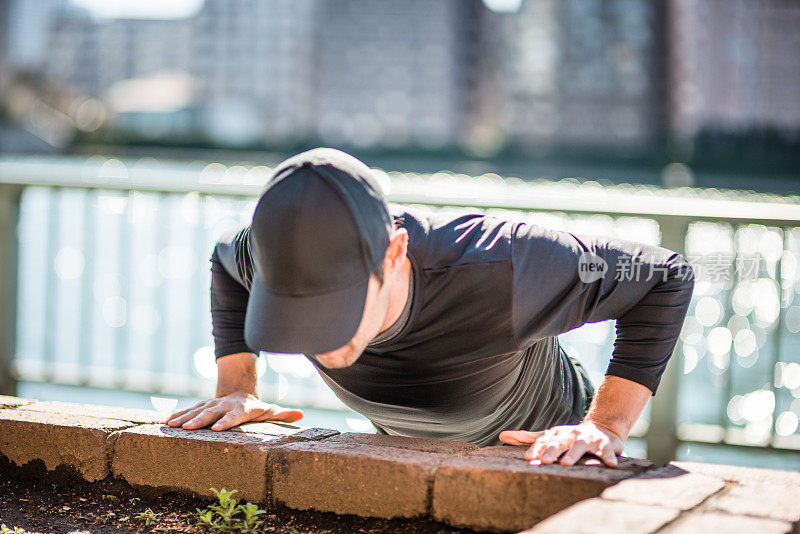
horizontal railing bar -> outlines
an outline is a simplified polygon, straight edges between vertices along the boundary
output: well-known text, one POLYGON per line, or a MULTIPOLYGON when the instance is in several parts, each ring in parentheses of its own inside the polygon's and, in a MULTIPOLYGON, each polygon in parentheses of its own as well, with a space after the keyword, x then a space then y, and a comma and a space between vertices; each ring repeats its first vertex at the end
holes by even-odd
MULTIPOLYGON (((538 212, 555 212, 576 215, 587 215, 632 216, 653 219, 660 221, 666 218, 687 218, 692 221, 713 222, 736 222, 740 224, 758 224, 781 227, 800 226, 800 218, 757 217, 679 213, 649 212, 633 210, 605 209, 597 206, 591 207, 576 207, 577 202, 572 202, 573 206, 569 207, 548 202, 547 205, 535 205, 518 200, 503 203, 482 199, 447 199, 428 197, 422 199, 390 194, 389 201, 407 204, 416 204, 439 207, 471 207, 483 209, 503 209, 538 212)), ((638 201, 638 198, 630 198, 629 202, 638 201)))
POLYGON ((774 436, 772 445, 767 438, 760 442, 748 442, 742 428, 726 427, 716 424, 694 423, 681 423, 676 430, 677 437, 680 442, 704 444, 723 444, 728 446, 737 447, 777 450, 788 450, 796 452, 800 449, 800 435, 794 434, 787 436, 774 436))
POLYGON ((695 445, 702 445, 714 447, 720 447, 752 452, 756 450, 763 452, 767 452, 788 453, 796 456, 800 450, 800 447, 783 447, 772 445, 733 443, 724 441, 720 442, 714 441, 705 441, 698 439, 678 439, 679 443, 682 445, 694 444, 695 445))
MULTIPOLYGON (((385 175, 389 181, 388 201, 436 206, 473 207, 485 209, 503 209, 660 218, 665 217, 684 217, 699 221, 745 223, 784 226, 800 225, 800 203, 763 202, 715 198, 704 189, 694 188, 694 193, 681 196, 670 190, 655 191, 651 188, 643 192, 620 191, 620 186, 583 187, 573 184, 477 178, 460 178, 446 174, 444 180, 436 176, 390 173, 385 175)), ((103 170, 103 166, 97 163, 87 166, 86 159, 79 163, 67 159, 48 162, 34 162, 0 158, 0 182, 30 185, 73 187, 89 189, 130 190, 177 193, 199 192, 204 194, 237 197, 255 197, 262 191, 270 170, 266 167, 257 167, 255 173, 243 169, 233 181, 224 166, 201 169, 188 164, 169 163, 163 168, 115 168, 103 170)), ((742 193, 742 197, 751 197, 753 193, 742 193)))

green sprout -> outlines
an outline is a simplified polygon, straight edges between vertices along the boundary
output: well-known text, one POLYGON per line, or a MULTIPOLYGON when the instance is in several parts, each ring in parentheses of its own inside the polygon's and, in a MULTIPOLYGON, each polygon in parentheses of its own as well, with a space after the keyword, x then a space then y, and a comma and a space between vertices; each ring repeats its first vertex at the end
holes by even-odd
POLYGON ((134 518, 145 521, 146 526, 150 526, 157 523, 159 520, 158 514, 154 513, 149 507, 146 510, 134 516, 136 517, 134 518))
POLYGON ((24 534, 25 532, 24 528, 18 527, 14 527, 13 530, 5 525, 6 524, 0 524, 0 534, 24 534))
POLYGON ((257 516, 267 512, 249 502, 240 505, 233 495, 238 490, 232 490, 209 488, 217 498, 219 504, 211 504, 204 510, 197 508, 197 525, 206 526, 219 533, 229 533, 256 534, 265 521, 257 516))

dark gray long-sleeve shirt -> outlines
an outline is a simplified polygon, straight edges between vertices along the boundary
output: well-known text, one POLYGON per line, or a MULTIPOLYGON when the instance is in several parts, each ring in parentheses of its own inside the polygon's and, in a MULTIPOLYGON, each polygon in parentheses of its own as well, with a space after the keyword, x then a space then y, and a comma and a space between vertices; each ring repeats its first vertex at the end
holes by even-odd
MULTIPOLYGON (((559 231, 474 213, 451 216, 398 205, 390 205, 396 224, 409 232, 408 254, 413 272, 412 303, 401 330, 384 342, 370 345, 352 366, 329 370, 309 356, 324 381, 345 404, 370 419, 382 431, 389 434, 470 441, 481 446, 499 444, 498 432, 513 429, 539 430, 558 424, 577 424, 586 408, 584 390, 575 367, 558 343, 557 335, 587 323, 615 319, 617 336, 606 374, 623 377, 648 387, 654 395, 681 330, 694 286, 694 272, 683 256, 665 248, 616 238, 559 231), (605 268, 589 278, 586 259, 605 268)), ((253 272, 248 242, 249 226, 221 237, 212 254, 211 309, 216 358, 239 352, 253 352, 244 341, 243 324, 253 272)))

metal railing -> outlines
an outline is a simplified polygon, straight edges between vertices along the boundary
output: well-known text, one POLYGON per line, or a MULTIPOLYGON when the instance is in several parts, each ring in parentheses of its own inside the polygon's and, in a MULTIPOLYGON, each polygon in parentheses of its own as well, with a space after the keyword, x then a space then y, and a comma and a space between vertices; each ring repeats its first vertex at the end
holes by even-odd
MULTIPOLYGON (((163 393, 207 395, 214 378, 205 371, 213 362, 208 311, 208 270, 203 268, 215 239, 223 229, 248 222, 256 199, 270 173, 267 167, 139 160, 133 163, 105 158, 0 159, 0 393, 14 393, 16 379, 65 383, 163 393)), ((757 249, 765 269, 757 269, 756 279, 777 287, 778 313, 741 305, 742 293, 765 299, 738 274, 720 284, 698 282, 686 324, 658 389, 632 436, 645 437, 648 458, 661 463, 674 458, 680 443, 697 443, 798 452, 800 400, 800 307, 794 306, 800 292, 800 198, 685 188, 674 190, 573 180, 527 182, 490 175, 475 177, 445 173, 425 175, 377 172, 390 201, 428 206, 434 209, 475 209, 583 233, 616 233, 621 237, 650 241, 685 255, 692 262, 692 252, 715 231, 727 229, 734 254, 726 262, 734 265, 749 242, 736 242, 742 232, 770 242, 777 255, 757 249), (681 388, 702 371, 709 371, 718 383, 708 386, 723 401, 711 416, 680 420, 679 399, 692 397, 681 388), (733 365, 768 374, 769 380, 738 384, 733 365), (758 367, 750 361, 753 345, 758 367), (707 367, 698 367, 698 360, 710 362, 707 367)), ((337 401, 303 360, 282 360, 276 356, 268 361, 276 399, 286 397, 288 380, 296 380, 294 402, 336 407, 337 401)), ((594 376, 601 378, 613 340, 604 335, 577 358, 595 351, 594 376)), ((582 327, 562 336, 580 345, 582 327)))

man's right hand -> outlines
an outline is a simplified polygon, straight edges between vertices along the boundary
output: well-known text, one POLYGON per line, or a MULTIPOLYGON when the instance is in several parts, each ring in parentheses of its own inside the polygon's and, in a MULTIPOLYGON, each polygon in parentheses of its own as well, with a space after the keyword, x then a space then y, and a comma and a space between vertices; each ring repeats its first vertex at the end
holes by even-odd
POLYGON ((173 427, 181 426, 185 429, 193 429, 202 428, 212 424, 211 429, 221 431, 249 421, 278 421, 292 423, 304 417, 303 411, 293 409, 284 409, 277 405, 264 403, 257 397, 257 374, 256 370, 257 354, 245 352, 223 356, 217 359, 218 375, 216 397, 196 404, 188 409, 176 412, 160 422, 173 427))
POLYGON ((198 403, 187 409, 176 412, 159 422, 174 427, 181 426, 185 429, 193 429, 202 428, 213 423, 210 429, 222 431, 248 421, 277 421, 291 423, 300 419, 305 416, 301 410, 291 409, 284 409, 277 405, 264 403, 259 398, 252 394, 244 392, 233 392, 223 396, 198 403))

